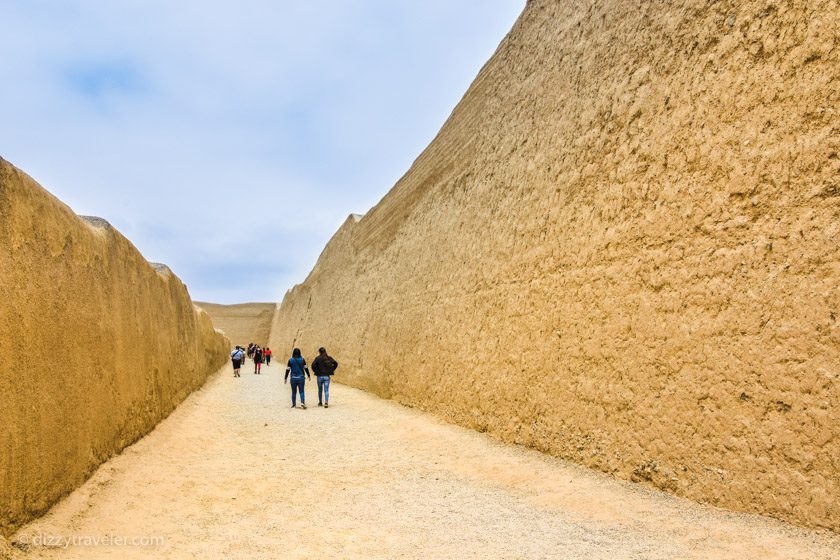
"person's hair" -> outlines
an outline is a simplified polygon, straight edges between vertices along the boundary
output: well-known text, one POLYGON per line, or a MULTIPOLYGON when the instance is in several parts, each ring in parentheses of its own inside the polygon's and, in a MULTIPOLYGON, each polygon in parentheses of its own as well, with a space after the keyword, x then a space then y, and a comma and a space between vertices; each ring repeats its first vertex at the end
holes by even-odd
POLYGON ((294 348, 293 351, 292 357, 301 357, 301 352, 299 348, 294 348))
POLYGON ((321 347, 317 350, 322 354, 326 354, 326 349, 323 347, 321 347))

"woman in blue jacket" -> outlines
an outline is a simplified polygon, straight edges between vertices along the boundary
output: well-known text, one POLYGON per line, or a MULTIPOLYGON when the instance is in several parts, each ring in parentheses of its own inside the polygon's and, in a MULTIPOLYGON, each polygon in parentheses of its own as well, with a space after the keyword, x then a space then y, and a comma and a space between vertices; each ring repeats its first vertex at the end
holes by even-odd
POLYGON ((299 349, 295 348, 292 355, 287 364, 287 368, 285 373, 284 384, 291 378, 292 400, 292 408, 296 408, 296 392, 299 392, 300 396, 301 408, 306 410, 304 391, 305 380, 304 375, 311 380, 311 376, 305 360, 302 356, 299 349))

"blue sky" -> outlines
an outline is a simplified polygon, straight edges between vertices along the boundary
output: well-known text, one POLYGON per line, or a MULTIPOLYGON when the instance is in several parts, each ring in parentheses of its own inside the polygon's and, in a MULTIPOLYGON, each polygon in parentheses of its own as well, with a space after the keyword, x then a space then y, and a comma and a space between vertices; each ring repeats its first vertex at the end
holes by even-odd
POLYGON ((228 303, 247 301, 279 301, 287 289, 305 278, 329 238, 349 213, 364 213, 386 193, 430 141, 523 9, 525 0, 312 0, 170 1, 0 0, 0 155, 25 171, 79 213, 105 217, 129 238, 149 260, 167 263, 187 284, 194 299, 228 303))

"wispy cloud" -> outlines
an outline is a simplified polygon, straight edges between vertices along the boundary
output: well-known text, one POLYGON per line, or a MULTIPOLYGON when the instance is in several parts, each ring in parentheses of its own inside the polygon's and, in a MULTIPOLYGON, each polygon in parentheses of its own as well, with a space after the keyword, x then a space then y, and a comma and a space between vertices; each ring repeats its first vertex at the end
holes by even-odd
POLYGON ((349 212, 364 212, 394 184, 436 132, 518 15, 525 0, 428 0, 420 3, 379 0, 248 1, 114 2, 89 0, 0 2, 0 76, 0 154, 24 169, 80 213, 104 216, 126 234, 150 260, 166 262, 189 286, 194 298, 215 301, 278 300, 291 284, 304 278, 323 246, 349 212), (246 272, 227 266, 234 258, 262 271, 245 279, 246 272))

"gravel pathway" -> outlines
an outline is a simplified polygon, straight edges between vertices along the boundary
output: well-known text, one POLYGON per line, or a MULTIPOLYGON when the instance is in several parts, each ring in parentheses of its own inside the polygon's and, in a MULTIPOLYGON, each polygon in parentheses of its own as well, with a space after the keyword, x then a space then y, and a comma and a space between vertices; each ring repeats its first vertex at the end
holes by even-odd
POLYGON ((30 558, 341 558, 495 558, 632 559, 687 558, 840 559, 840 535, 805 531, 770 519, 727 512, 615 480, 530 450, 499 443, 484 435, 444 423, 431 416, 335 383, 329 410, 316 407, 316 384, 308 383, 309 410, 290 410, 281 368, 275 365, 257 377, 245 368, 241 379, 234 379, 229 368, 214 376, 150 434, 101 467, 89 481, 42 517, 19 531, 12 539, 15 557, 30 558))

